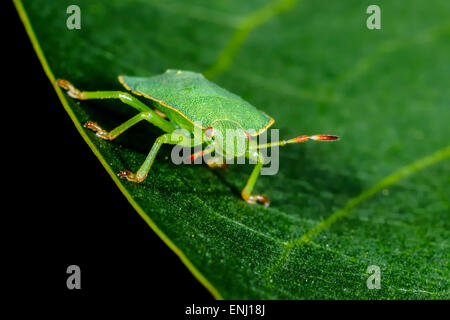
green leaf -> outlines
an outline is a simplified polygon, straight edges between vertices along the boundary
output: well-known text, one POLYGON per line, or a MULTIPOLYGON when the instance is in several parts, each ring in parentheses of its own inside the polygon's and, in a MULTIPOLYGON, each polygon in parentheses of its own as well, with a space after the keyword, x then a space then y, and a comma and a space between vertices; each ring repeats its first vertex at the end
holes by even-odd
POLYGON ((252 168, 236 164, 227 172, 218 172, 199 165, 176 166, 170 160, 170 147, 163 147, 145 181, 139 185, 117 179, 115 171, 139 168, 159 130, 146 124, 137 126, 113 142, 102 141, 80 126, 87 120, 97 121, 108 130, 132 116, 134 111, 117 101, 75 101, 55 87, 58 96, 83 137, 135 209, 216 298, 349 299, 449 299, 450 162, 449 129, 450 44, 449 1, 437 0, 391 1, 381 3, 382 30, 367 30, 365 9, 374 1, 290 1, 286 0, 222 1, 130 1, 59 1, 27 0, 15 3, 49 79, 54 83, 55 77, 68 79, 84 90, 121 90, 116 75, 147 76, 172 68, 201 72, 221 86, 237 94, 275 118, 282 137, 289 138, 303 134, 326 133, 341 135, 342 140, 335 143, 308 143, 281 148, 280 169, 276 176, 263 176, 257 182, 256 191, 271 195, 270 208, 247 204, 238 196, 252 168), (75 3, 81 7, 81 30, 68 30, 66 7, 75 3), (381 289, 367 289, 367 268, 372 265, 380 266, 381 289))

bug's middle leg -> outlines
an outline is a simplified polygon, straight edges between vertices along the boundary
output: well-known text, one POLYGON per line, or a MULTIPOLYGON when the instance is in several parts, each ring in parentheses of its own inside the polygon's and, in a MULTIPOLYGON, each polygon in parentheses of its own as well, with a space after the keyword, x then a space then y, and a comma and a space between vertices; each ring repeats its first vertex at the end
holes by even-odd
POLYGON ((147 111, 148 112, 142 112, 133 117, 110 131, 103 130, 96 122, 89 121, 84 124, 84 127, 88 128, 96 132, 96 135, 101 138, 107 140, 112 140, 116 138, 125 131, 133 126, 139 122, 143 120, 147 120, 151 122, 153 116, 151 112, 147 111))
MULTIPOLYGON (((178 135, 174 135, 167 133, 157 138, 152 147, 145 160, 139 169, 135 173, 131 171, 127 170, 122 170, 117 174, 119 177, 128 179, 130 181, 140 183, 146 178, 159 150, 163 144, 179 144, 180 140, 178 135)), ((191 142, 183 142, 186 143, 193 143, 194 141, 192 138, 191 142)))

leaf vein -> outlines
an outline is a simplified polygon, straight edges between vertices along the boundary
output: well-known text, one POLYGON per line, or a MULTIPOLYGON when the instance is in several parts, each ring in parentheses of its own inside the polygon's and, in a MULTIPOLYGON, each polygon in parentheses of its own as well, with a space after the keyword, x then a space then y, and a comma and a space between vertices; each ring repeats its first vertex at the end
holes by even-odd
POLYGON ((267 271, 266 278, 270 286, 270 281, 274 273, 283 266, 295 246, 304 244, 310 242, 312 238, 322 231, 328 228, 336 222, 349 215, 352 210, 362 202, 371 198, 380 191, 404 178, 405 178, 436 163, 444 160, 450 157, 450 145, 439 150, 432 154, 411 163, 403 167, 382 179, 372 187, 364 191, 357 196, 351 199, 340 209, 336 211, 327 218, 323 220, 313 228, 301 237, 293 240, 286 243, 280 257, 272 267, 267 271))
POLYGON ((242 19, 242 21, 231 37, 228 43, 220 54, 216 61, 207 69, 202 73, 208 78, 214 78, 227 70, 231 65, 233 59, 249 35, 254 29, 267 22, 278 15, 294 7, 298 2, 298 0, 276 0, 264 6, 252 13, 242 19))

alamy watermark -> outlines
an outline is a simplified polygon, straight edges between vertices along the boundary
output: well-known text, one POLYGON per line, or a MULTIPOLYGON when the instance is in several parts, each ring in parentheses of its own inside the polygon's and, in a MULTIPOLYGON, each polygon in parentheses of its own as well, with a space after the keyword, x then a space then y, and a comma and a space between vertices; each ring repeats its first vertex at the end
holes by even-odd
POLYGON ((369 30, 375 30, 373 29, 380 30, 381 28, 381 10, 379 6, 377 5, 370 5, 366 10, 366 14, 370 14, 366 21, 366 25, 369 30))
POLYGON ((66 273, 69 274, 69 275, 66 281, 66 285, 69 290, 77 289, 81 289, 81 270, 79 266, 77 265, 71 265, 67 267, 66 273))
POLYGON ((370 275, 367 280, 367 288, 371 290, 376 289, 381 289, 381 270, 379 266, 375 265, 371 265, 367 268, 366 272, 370 275))
POLYGON ((201 164, 205 163, 211 166, 221 166, 231 164, 264 164, 260 173, 263 175, 275 175, 279 169, 279 146, 286 143, 278 140, 279 136, 279 129, 264 130, 263 132, 257 132, 254 130, 244 130, 240 128, 222 128, 220 121, 216 127, 210 127, 205 129, 197 122, 192 133, 185 129, 178 129, 171 133, 171 143, 175 145, 171 153, 171 159, 174 164, 201 164), (270 141, 267 137, 270 132, 270 141))
MULTIPOLYGON (((69 5, 66 10, 66 13, 70 15, 66 18, 66 25, 69 30, 77 30, 81 29, 81 8, 77 5, 69 5)), ((381 8, 377 5, 369 5, 366 10, 366 12, 369 16, 366 21, 366 27, 370 30, 381 30, 381 8)))
POLYGON ((77 5, 71 5, 67 7, 66 12, 69 15, 66 20, 66 25, 69 30, 77 29, 77 30, 81 29, 81 10, 79 6, 77 5))

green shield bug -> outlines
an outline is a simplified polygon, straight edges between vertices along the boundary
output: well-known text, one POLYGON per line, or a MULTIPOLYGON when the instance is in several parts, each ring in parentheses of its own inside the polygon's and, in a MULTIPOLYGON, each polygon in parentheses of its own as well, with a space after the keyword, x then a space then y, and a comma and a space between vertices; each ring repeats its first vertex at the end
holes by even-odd
POLYGON ((253 195, 252 191, 265 160, 260 149, 312 140, 321 141, 339 140, 338 136, 330 135, 322 135, 302 136, 290 139, 261 144, 250 143, 252 137, 256 137, 265 131, 274 123, 274 119, 256 108, 238 96, 218 86, 205 78, 201 74, 188 71, 174 70, 168 70, 163 74, 150 77, 139 77, 119 76, 119 81, 127 90, 136 95, 145 97, 155 102, 155 109, 149 107, 128 92, 114 91, 81 91, 74 87, 69 81, 61 79, 57 80, 57 85, 67 90, 67 94, 73 98, 82 100, 93 99, 118 99, 139 111, 137 115, 110 131, 106 131, 94 122, 88 121, 84 126, 96 132, 98 137, 108 140, 112 140, 131 127, 142 120, 146 120, 162 130, 166 133, 157 138, 141 167, 135 172, 124 170, 119 172, 118 176, 127 179, 132 182, 142 182, 146 177, 162 144, 182 145, 186 147, 206 146, 190 157, 191 160, 214 151, 215 155, 207 164, 212 167, 217 166, 226 166, 216 158, 245 156, 256 164, 248 180, 241 193, 242 198, 249 203, 262 203, 267 206, 269 202, 268 197, 263 195, 253 195), (175 133, 177 129, 183 129, 195 136, 180 142, 180 135, 175 133), (231 144, 227 135, 231 130, 235 138, 231 144), (200 132, 201 137, 196 137, 196 132, 200 132), (236 140, 240 146, 236 149, 236 140))

